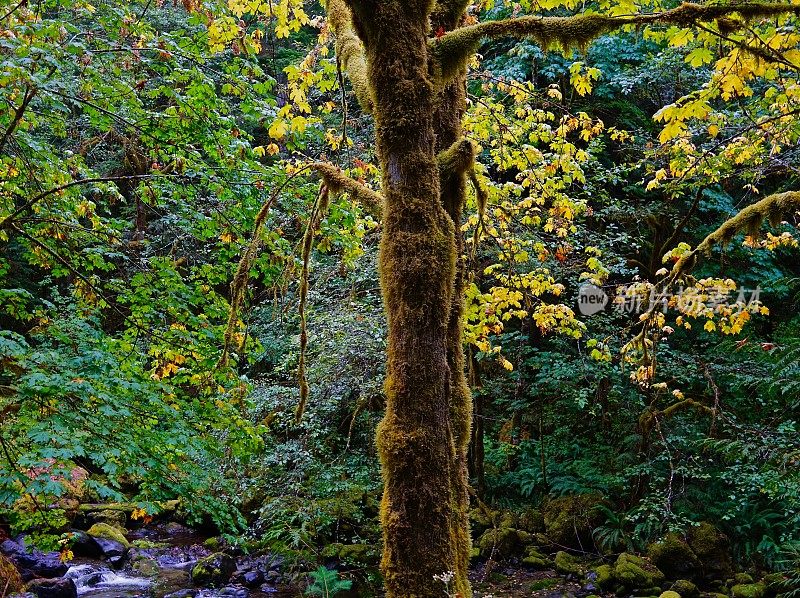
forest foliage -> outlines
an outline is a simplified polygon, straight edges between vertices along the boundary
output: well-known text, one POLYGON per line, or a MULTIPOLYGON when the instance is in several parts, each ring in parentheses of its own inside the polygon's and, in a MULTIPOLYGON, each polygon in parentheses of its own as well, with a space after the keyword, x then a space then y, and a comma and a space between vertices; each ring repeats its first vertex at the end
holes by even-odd
MULTIPOLYGON (((99 500, 130 500, 154 514, 163 500, 180 498, 192 521, 210 523, 231 537, 281 550, 311 571, 333 554, 327 546, 376 546, 380 481, 373 437, 382 408, 386 329, 376 267, 382 215, 366 190, 342 187, 322 206, 318 164, 325 163, 377 193, 381 187, 369 118, 335 56, 336 37, 315 1, 21 1, 0 6, 0 417, 0 517, 16 531, 36 531, 42 544, 58 546, 77 468, 87 470, 86 490, 99 500), (233 294, 230 286, 247 252, 246 285, 233 294), (309 385, 303 420, 294 419, 303 384, 309 385)), ((591 551, 644 550, 652 541, 710 520, 728 535, 740 562, 787 568, 800 543, 800 316, 800 263, 797 245, 798 202, 749 216, 717 242, 692 251, 742 209, 774 194, 800 190, 800 37, 795 13, 731 15, 700 23, 635 23, 578 40, 494 38, 471 47, 465 132, 477 155, 463 230, 467 265, 465 341, 476 408, 470 459, 471 482, 481 502, 518 511, 574 494, 603 497, 591 551), (606 290, 610 305, 589 316, 578 310, 579 288, 587 283, 606 290)), ((469 8, 469 25, 529 14, 599 13, 615 17, 676 9, 673 2, 543 0, 539 3, 482 0, 469 8)), ((353 565, 368 559, 369 550, 349 553, 353 565)), ((430 43, 458 43, 437 30, 430 43)))

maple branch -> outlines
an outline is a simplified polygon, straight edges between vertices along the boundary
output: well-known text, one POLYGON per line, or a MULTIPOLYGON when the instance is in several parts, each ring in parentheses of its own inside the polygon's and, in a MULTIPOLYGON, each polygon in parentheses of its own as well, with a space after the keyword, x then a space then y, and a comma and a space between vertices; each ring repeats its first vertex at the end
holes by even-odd
POLYGON ((15 109, 14 116, 10 124, 4 133, 2 138, 0 141, 0 154, 1 156, 6 144, 21 121, 24 114, 28 106, 38 91, 38 89, 34 87, 28 87, 22 101, 21 105, 15 109))
POLYGON ((768 220, 772 226, 776 226, 789 214, 800 209, 800 191, 789 191, 768 196, 757 202, 741 210, 704 239, 696 248, 682 255, 673 267, 667 282, 672 282, 679 276, 691 270, 695 264, 698 253, 709 253, 715 245, 727 245, 739 232, 744 232, 753 237, 757 236, 759 230, 764 220, 768 220))
MULTIPOLYGON (((599 36, 626 25, 669 24, 687 27, 700 22, 706 22, 722 18, 735 13, 747 20, 789 13, 800 14, 800 5, 777 3, 739 3, 727 5, 703 5, 686 2, 673 9, 655 13, 620 16, 612 16, 597 14, 583 14, 567 17, 528 16, 497 21, 488 21, 455 30, 429 42, 432 56, 438 63, 439 72, 445 81, 451 79, 477 49, 482 40, 506 37, 525 37, 534 38, 545 48, 555 41, 563 47, 583 47, 599 36)), ((726 26, 732 25, 726 20, 726 26)))
POLYGON ((361 41, 354 31, 352 24, 352 15, 345 0, 329 0, 327 9, 328 13, 329 24, 336 34, 336 42, 335 51, 343 68, 348 74, 357 100, 362 109, 367 113, 372 113, 373 105, 368 79, 367 66, 361 41))
POLYGON ((359 182, 346 175, 342 170, 332 164, 325 162, 316 162, 307 166, 321 175, 326 186, 333 195, 343 192, 348 192, 366 207, 371 210, 379 210, 383 203, 383 197, 362 183, 359 182))
POLYGON ((88 178, 74 181, 52 188, 37 195, 22 205, 9 215, 0 220, 0 230, 6 229, 13 225, 18 216, 30 209, 37 203, 46 197, 75 186, 93 183, 104 182, 116 182, 124 180, 135 180, 152 178, 156 176, 169 176, 167 175, 148 175, 136 175, 88 178))

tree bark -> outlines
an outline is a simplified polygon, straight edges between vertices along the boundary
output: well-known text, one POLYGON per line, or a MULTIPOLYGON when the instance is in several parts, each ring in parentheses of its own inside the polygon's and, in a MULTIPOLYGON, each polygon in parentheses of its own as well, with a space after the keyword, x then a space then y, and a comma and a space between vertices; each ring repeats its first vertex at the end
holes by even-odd
MULTIPOLYGON (((380 262, 380 276, 388 324, 388 352, 386 382, 387 408, 376 435, 385 486, 380 515, 385 540, 382 567, 388 596, 419 597, 443 596, 445 584, 434 577, 451 571, 454 575, 450 588, 468 597, 469 587, 466 577, 469 541, 466 518, 465 440, 468 436, 468 419, 454 426, 453 412, 464 409, 463 359, 452 347, 455 334, 461 347, 459 301, 462 289, 456 282, 457 251, 455 215, 463 203, 463 181, 450 182, 446 191, 451 210, 446 210, 442 202, 437 153, 445 142, 436 121, 438 98, 428 68, 429 2, 380 2, 351 2, 355 29, 364 45, 376 130, 378 155, 383 175, 384 207, 380 262)), ((458 113, 450 121, 461 120, 458 113)))

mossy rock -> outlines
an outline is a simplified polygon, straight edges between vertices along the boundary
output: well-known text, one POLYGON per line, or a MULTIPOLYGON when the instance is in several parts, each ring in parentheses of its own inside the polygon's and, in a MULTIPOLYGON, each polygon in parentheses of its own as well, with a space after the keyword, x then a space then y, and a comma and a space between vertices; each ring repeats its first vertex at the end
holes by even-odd
POLYGON ((499 518, 499 512, 495 511, 489 511, 479 508, 474 508, 469 513, 469 519, 472 531, 475 537, 479 537, 486 530, 493 527, 499 518))
POLYGON ((566 496, 548 500, 544 505, 542 511, 545 532, 550 542, 559 546, 578 549, 583 549, 593 546, 592 531, 603 522, 596 507, 603 503, 602 496, 595 494, 584 494, 582 495, 566 496))
POLYGON ((517 518, 513 512, 507 511, 502 511, 499 516, 497 527, 502 528, 511 528, 518 529, 517 518))
POLYGON ((734 575, 734 585, 738 585, 753 584, 755 581, 751 575, 747 573, 741 572, 734 575))
POLYGON ((135 548, 144 549, 156 549, 167 548, 171 545, 167 542, 156 542, 144 539, 137 539, 130 542, 130 545, 135 548))
POLYGON ((668 534, 663 541, 651 544, 647 550, 647 554, 652 563, 657 567, 670 579, 696 579, 701 571, 701 563, 697 556, 687 542, 675 534, 668 534))
POLYGON ((682 598, 681 594, 673 590, 663 591, 659 596, 659 598, 682 598))
POLYGON ((192 570, 191 575, 191 579, 194 585, 199 586, 221 586, 227 583, 236 570, 236 563, 232 556, 219 552, 199 560, 192 570))
POLYGON ((222 546, 222 542, 220 538, 215 536, 208 538, 203 542, 203 546, 213 551, 219 551, 222 546))
POLYGON ((473 546, 470 550, 470 559, 473 560, 479 558, 481 554, 479 548, 475 546, 473 546))
POLYGON ((35 596, 38 598, 77 598, 77 589, 74 580, 66 578, 55 578, 51 579, 41 578, 30 580, 25 586, 24 591, 26 594, 35 596))
POLYGON ((627 553, 621 553, 614 566, 613 572, 614 578, 619 584, 630 590, 638 590, 656 587, 661 585, 665 579, 664 574, 654 565, 642 557, 635 556, 627 553))
POLYGON ((679 579, 672 584, 670 589, 674 592, 678 593, 682 598, 699 598, 700 593, 696 585, 689 580, 683 579, 679 579))
POLYGON ((106 509, 88 513, 87 518, 94 523, 104 523, 125 530, 127 523, 127 516, 125 511, 116 509, 106 509))
POLYGON ((132 569, 147 577, 154 577, 159 573, 160 569, 158 563, 155 559, 143 556, 139 556, 133 560, 131 565, 132 569))
POLYGON ((322 553, 324 557, 337 559, 344 562, 370 565, 377 564, 379 560, 378 550, 377 547, 367 544, 350 544, 334 543, 328 545, 324 548, 322 553))
POLYGON ((23 589, 23 581, 21 576, 15 565, 6 557, 0 553, 0 585, 5 586, 7 585, 6 594, 11 594, 19 592, 23 589))
POLYGON ((745 583, 743 584, 737 584, 731 587, 730 591, 732 598, 763 598, 766 590, 766 585, 763 583, 745 583))
POLYGON ((99 538, 113 541, 120 544, 126 548, 130 548, 130 543, 125 537, 122 531, 118 528, 106 523, 96 523, 89 529, 87 533, 94 538, 99 538))
POLYGON ((595 572, 596 574, 596 582, 599 587, 606 590, 611 589, 615 587, 615 581, 613 573, 613 568, 607 564, 603 564, 596 568, 595 572))
POLYGON ((524 546, 531 543, 534 538, 529 534, 513 528, 501 528, 487 529, 478 540, 477 545, 481 551, 481 555, 487 558, 508 558, 508 557, 521 554, 524 546))
POLYGON ((553 567, 553 561, 533 547, 529 547, 522 561, 527 566, 537 569, 547 569, 553 567))
POLYGON ((688 543, 702 564, 703 575, 706 580, 718 579, 728 579, 733 575, 732 563, 729 548, 729 539, 711 523, 704 522, 689 530, 687 537, 688 543))
POLYGON ((555 570, 559 573, 566 575, 582 576, 584 568, 579 559, 564 551, 560 551, 555 554, 554 562, 555 570))
POLYGON ((550 578, 545 578, 533 581, 528 587, 529 591, 534 592, 545 590, 558 586, 560 583, 560 579, 552 577, 550 578))
POLYGON ((541 511, 537 509, 527 509, 518 515, 517 520, 517 525, 518 529, 534 534, 544 531, 544 518, 541 511))

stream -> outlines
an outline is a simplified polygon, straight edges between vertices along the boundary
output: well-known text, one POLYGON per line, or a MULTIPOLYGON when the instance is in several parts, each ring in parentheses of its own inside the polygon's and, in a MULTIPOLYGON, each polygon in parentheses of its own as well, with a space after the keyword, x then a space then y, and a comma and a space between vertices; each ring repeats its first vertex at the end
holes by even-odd
MULTIPOLYGON (((293 598, 302 594, 287 586, 280 570, 281 558, 268 555, 256 556, 239 555, 235 560, 235 569, 229 581, 219 587, 196 586, 190 573, 198 561, 211 555, 213 551, 203 545, 205 537, 182 525, 171 523, 160 523, 126 533, 126 537, 132 544, 124 558, 119 560, 80 556, 68 562, 68 568, 60 578, 74 582, 78 598, 293 598)), ((51 556, 38 553, 44 558, 51 556)))

